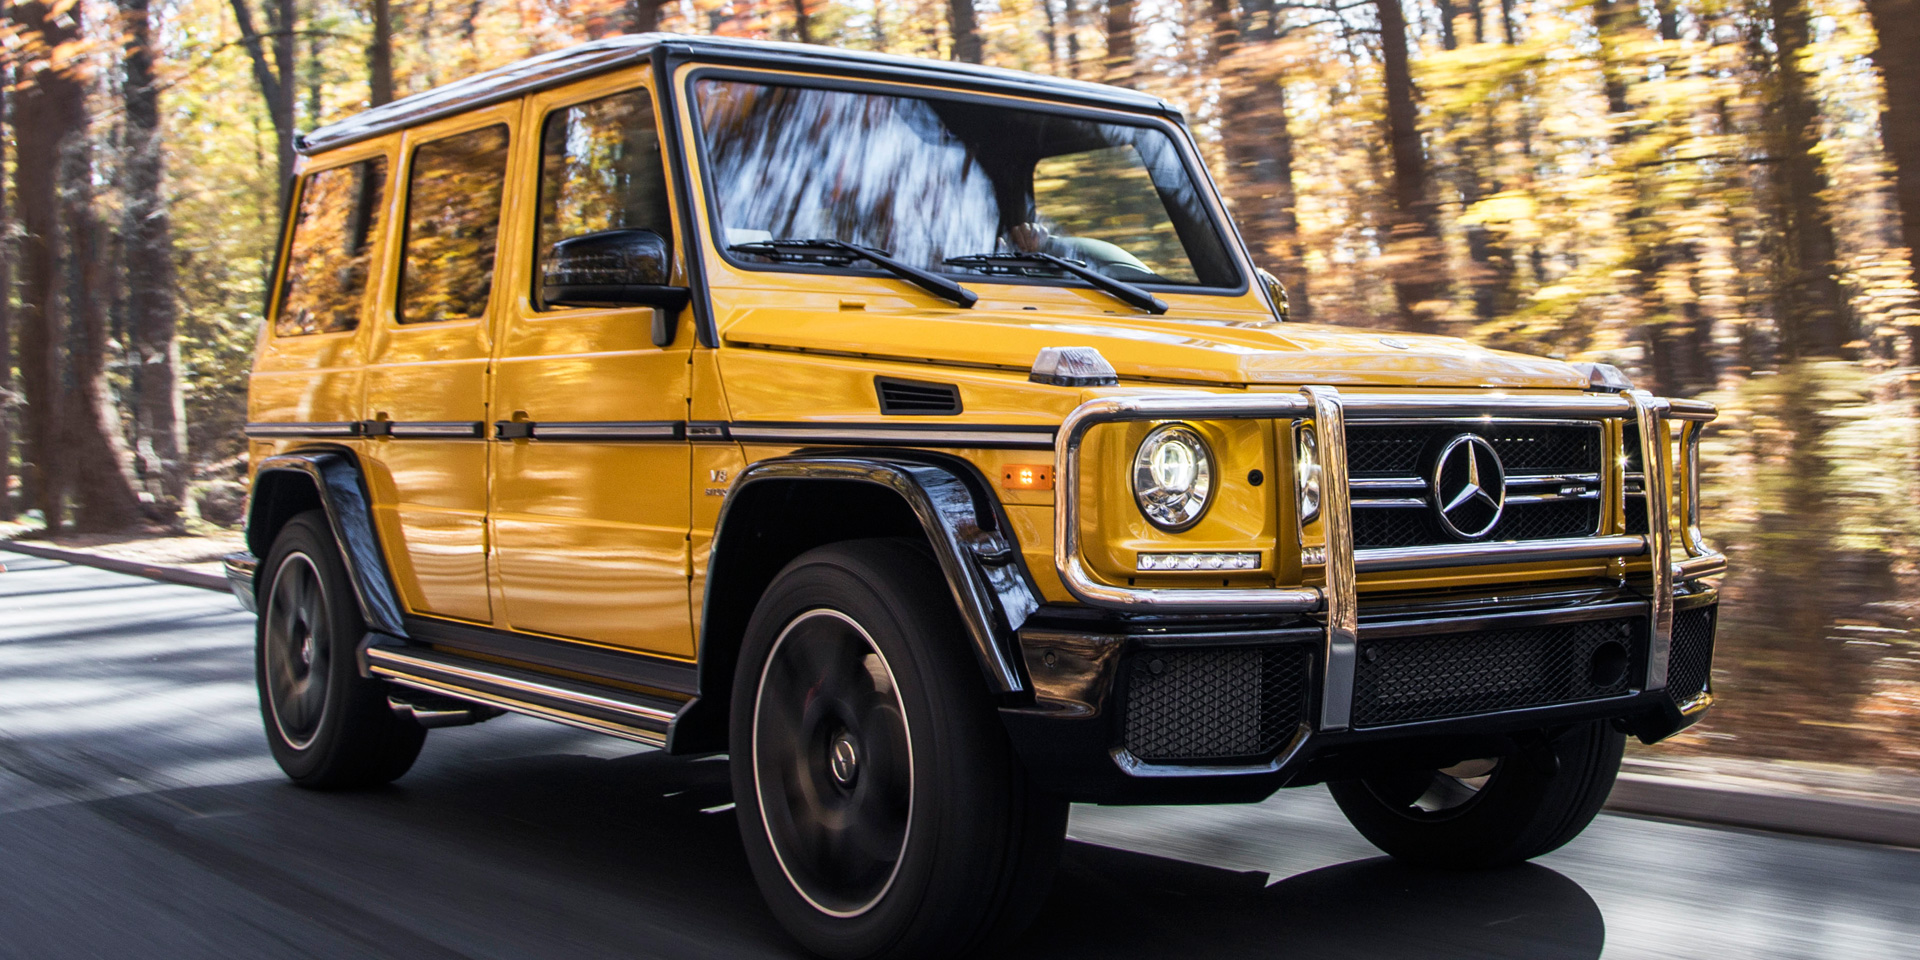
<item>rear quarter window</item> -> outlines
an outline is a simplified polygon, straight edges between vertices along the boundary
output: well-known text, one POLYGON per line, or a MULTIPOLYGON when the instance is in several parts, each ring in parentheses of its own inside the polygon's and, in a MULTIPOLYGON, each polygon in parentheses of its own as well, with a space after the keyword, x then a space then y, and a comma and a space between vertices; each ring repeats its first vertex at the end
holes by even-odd
POLYGON ((372 249, 381 227, 386 176, 386 158, 375 158, 306 175, 302 183, 280 303, 274 330, 281 337, 352 331, 358 326, 368 281, 372 249))

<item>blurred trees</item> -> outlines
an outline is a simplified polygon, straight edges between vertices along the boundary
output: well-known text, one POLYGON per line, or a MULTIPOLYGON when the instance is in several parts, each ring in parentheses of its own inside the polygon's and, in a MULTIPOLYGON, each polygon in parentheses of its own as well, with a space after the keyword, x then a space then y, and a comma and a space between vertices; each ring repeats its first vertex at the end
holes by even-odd
POLYGON ((229 520, 243 459, 244 383, 300 131, 492 66, 594 37, 653 29, 801 41, 1128 84, 1182 108, 1254 255, 1289 285, 1298 317, 1355 326, 1435 330, 1526 352, 1615 362, 1657 391, 1716 398, 1730 413, 1708 442, 1719 535, 1761 564, 1864 571, 1862 585, 1787 616, 1787 583, 1735 580, 1757 612, 1741 626, 1820 633, 1796 618, 1893 622, 1858 609, 1875 590, 1920 599, 1920 313, 1912 257, 1920 238, 1920 4, 1913 0, 722 0, 168 0, 0 0, 0 169, 0 516, 30 507, 58 525, 172 524, 201 508, 229 520))

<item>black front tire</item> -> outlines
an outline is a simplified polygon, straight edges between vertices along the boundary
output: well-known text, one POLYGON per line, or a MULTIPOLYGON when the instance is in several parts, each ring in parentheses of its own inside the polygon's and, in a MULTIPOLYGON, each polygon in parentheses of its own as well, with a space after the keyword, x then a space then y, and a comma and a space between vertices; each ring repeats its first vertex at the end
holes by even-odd
POLYGON ((365 629, 351 583, 323 512, 309 511, 292 518, 279 532, 260 569, 263 580, 256 631, 256 679, 267 738, 275 760, 290 779, 304 788, 338 788, 375 785, 393 781, 410 769, 421 749, 426 731, 410 719, 396 715, 389 707, 385 682, 360 676, 355 656, 365 629))
POLYGON ((1350 821, 1373 844, 1396 859, 1427 866, 1470 869, 1511 865, 1551 852, 1573 839, 1594 819, 1612 789, 1621 762, 1625 737, 1603 720, 1567 728, 1513 756, 1465 763, 1441 770, 1421 770, 1329 783, 1330 792, 1350 821))
POLYGON ((1002 727, 939 570, 922 546, 903 540, 864 540, 821 547, 796 559, 771 583, 748 626, 733 687, 731 738, 732 781, 742 839, 755 877, 774 914, 806 948, 838 960, 953 957, 992 949, 1026 927, 1044 898, 1064 840, 1067 803, 1032 790, 1002 727))

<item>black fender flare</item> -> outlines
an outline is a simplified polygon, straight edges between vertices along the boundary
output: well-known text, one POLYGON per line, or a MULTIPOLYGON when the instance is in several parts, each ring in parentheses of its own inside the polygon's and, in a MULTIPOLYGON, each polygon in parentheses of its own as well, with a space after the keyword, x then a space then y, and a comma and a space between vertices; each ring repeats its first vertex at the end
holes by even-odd
POLYGON ((898 494, 919 521, 947 581, 968 638, 990 690, 997 695, 1018 695, 1028 690, 1015 632, 1039 607, 1038 596, 1016 546, 1006 534, 1007 520, 977 470, 959 458, 933 454, 836 452, 775 458, 752 464, 735 479, 716 525, 703 605, 700 651, 702 697, 725 703, 730 692, 717 689, 708 654, 722 638, 713 635, 715 595, 735 507, 755 485, 777 481, 835 481, 871 484, 898 494))
POLYGON ((371 498, 356 456, 344 448, 317 448, 277 454, 262 460, 255 471, 248 511, 247 534, 248 549, 263 560, 270 545, 270 527, 278 530, 271 512, 275 503, 259 495, 264 487, 272 486, 272 474, 292 473, 304 476, 311 484, 330 525, 353 585, 368 630, 403 639, 408 636, 403 623, 403 613, 371 513, 371 498))

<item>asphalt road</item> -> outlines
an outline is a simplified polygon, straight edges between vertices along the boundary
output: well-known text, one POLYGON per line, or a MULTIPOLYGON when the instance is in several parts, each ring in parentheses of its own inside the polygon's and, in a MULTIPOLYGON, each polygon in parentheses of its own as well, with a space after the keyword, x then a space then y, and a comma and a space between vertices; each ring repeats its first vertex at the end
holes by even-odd
MULTIPOLYGON (((417 768, 391 789, 324 795, 287 786, 266 753, 250 676, 251 617, 224 595, 0 552, 0 957, 468 958, 787 957, 799 955, 759 902, 740 849, 722 760, 687 761, 518 716, 432 734, 417 768)), ((1286 792, 1261 805, 1203 808, 1076 808, 1064 868, 1038 923, 1009 957, 1189 958, 1774 958, 1914 958, 1920 950, 1920 852, 1602 815, 1580 840, 1531 866, 1466 876, 1412 872, 1376 856, 1319 788, 1286 792)))

